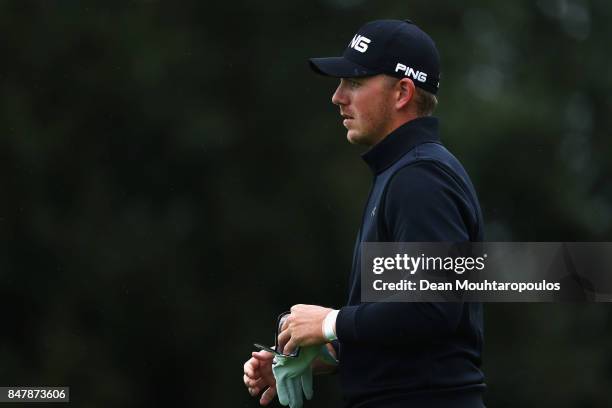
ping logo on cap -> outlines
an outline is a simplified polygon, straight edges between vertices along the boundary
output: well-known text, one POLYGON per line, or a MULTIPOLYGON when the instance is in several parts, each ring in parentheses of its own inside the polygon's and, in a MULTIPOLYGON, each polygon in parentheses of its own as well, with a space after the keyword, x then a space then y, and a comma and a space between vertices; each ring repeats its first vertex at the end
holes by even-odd
POLYGON ((368 49, 368 44, 372 42, 371 41, 370 39, 361 35, 355 35, 348 46, 353 49, 360 52, 363 53, 368 49))
POLYGON ((423 83, 427 81, 427 73, 416 70, 401 63, 397 63, 395 70, 395 72, 403 71, 405 76, 407 76, 411 77, 411 78, 423 83))

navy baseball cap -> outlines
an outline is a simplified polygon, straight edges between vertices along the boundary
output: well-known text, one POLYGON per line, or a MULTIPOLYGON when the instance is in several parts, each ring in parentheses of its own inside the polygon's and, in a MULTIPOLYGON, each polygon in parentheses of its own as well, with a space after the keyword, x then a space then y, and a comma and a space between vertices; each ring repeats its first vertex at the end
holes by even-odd
POLYGON ((341 57, 309 58, 310 67, 316 72, 322 75, 341 78, 362 77, 384 74, 399 78, 407 77, 413 80, 414 85, 436 95, 439 86, 440 64, 439 53, 433 40, 416 25, 409 20, 377 20, 364 24, 353 37, 341 57))

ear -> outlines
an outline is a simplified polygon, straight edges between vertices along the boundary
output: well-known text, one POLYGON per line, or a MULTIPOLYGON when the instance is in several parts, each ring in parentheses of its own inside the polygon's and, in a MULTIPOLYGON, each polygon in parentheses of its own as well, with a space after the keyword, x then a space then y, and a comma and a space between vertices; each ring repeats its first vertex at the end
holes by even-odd
POLYGON ((413 81, 409 78, 403 78, 397 83, 398 89, 398 94, 396 102, 396 109, 400 110, 404 108, 413 98, 415 91, 415 86, 413 81))

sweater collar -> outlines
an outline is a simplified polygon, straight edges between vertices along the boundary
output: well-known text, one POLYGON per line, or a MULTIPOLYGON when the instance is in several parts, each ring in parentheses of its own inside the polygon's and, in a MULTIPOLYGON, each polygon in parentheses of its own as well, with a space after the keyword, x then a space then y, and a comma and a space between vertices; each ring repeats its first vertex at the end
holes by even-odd
POLYGON ((440 139, 438 133, 438 119, 434 117, 420 117, 405 123, 393 131, 386 137, 363 154, 362 157, 375 175, 380 173, 389 167, 398 160, 406 153, 418 145, 429 142, 440 143, 440 139))

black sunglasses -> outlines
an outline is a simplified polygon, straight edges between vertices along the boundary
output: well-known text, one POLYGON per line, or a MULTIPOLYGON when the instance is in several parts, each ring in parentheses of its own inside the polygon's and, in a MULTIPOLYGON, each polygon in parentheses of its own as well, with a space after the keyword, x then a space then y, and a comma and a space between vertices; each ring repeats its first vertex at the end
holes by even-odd
POLYGON ((274 339, 274 346, 273 348, 265 346, 255 342, 254 346, 262 350, 268 351, 268 352, 272 353, 277 356, 289 357, 294 358, 299 356, 300 347, 299 347, 293 352, 289 354, 284 354, 282 349, 279 351, 278 341, 278 337, 281 327, 281 326, 284 321, 285 316, 287 316, 292 312, 288 311, 285 311, 278 316, 276 323, 276 327, 274 339))

